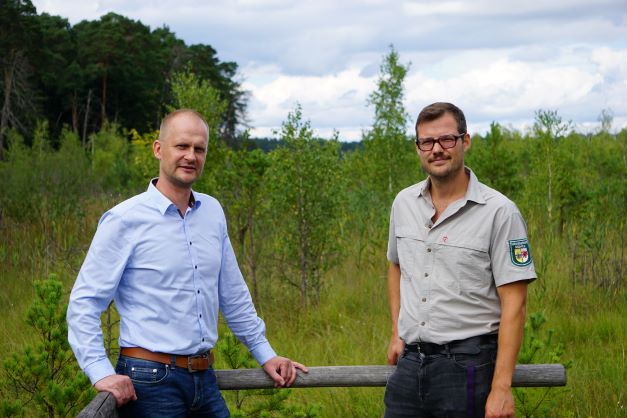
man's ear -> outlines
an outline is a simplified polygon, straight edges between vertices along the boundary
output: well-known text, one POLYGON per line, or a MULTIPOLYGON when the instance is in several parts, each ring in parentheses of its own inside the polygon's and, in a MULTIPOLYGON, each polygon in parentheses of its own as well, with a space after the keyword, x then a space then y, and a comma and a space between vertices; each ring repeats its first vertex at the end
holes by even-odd
POLYGON ((462 139, 464 152, 467 152, 471 147, 471 137, 469 133, 466 133, 462 139))
POLYGON ((154 141, 152 147, 154 156, 159 160, 161 160, 161 146, 160 139, 159 141, 158 139, 154 141))

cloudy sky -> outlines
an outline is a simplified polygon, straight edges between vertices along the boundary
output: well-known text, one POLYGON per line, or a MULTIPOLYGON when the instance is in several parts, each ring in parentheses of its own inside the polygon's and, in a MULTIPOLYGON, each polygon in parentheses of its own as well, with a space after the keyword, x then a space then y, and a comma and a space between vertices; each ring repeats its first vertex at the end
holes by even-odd
POLYGON ((222 61, 237 61, 242 84, 251 94, 248 115, 254 136, 271 136, 298 101, 319 136, 328 136, 336 128, 343 140, 357 140, 372 122, 373 109, 366 106, 368 96, 374 89, 382 58, 393 44, 403 63, 410 63, 410 70, 405 80, 405 106, 413 121, 423 106, 436 101, 450 101, 464 109, 472 133, 484 133, 492 120, 522 130, 533 124, 534 112, 539 109, 557 110, 564 120, 571 120, 579 131, 592 130, 599 126, 598 117, 602 109, 612 109, 614 130, 627 127, 627 2, 623 0, 452 0, 316 0, 32 0, 38 11, 67 17, 73 25, 84 19, 93 20, 111 11, 142 22, 154 28, 166 25, 188 44, 201 43, 213 45, 222 61))

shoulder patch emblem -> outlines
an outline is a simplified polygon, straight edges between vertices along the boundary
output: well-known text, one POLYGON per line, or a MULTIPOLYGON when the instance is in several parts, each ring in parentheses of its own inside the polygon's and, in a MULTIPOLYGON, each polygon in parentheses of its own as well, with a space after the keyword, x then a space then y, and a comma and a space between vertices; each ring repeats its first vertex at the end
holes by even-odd
POLYGON ((524 238, 525 239, 509 240, 509 249, 511 260, 513 265, 521 267, 531 264, 532 260, 528 239, 524 238))

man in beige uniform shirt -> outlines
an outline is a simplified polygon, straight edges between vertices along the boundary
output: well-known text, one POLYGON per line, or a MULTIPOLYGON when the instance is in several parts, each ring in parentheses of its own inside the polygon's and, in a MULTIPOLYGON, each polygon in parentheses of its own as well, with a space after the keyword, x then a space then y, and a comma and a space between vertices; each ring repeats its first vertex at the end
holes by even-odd
POLYGON ((397 364, 396 372, 389 379, 385 395, 386 417, 514 417, 514 405, 511 384, 524 326, 527 284, 536 278, 528 242, 525 222, 515 204, 500 193, 480 183, 472 171, 464 165, 464 154, 472 145, 463 112, 451 103, 434 103, 421 110, 416 125, 416 147, 423 169, 430 175, 427 179, 400 192, 392 205, 387 256, 390 262, 388 277, 389 302, 392 319, 392 334, 388 350, 388 364, 397 364))

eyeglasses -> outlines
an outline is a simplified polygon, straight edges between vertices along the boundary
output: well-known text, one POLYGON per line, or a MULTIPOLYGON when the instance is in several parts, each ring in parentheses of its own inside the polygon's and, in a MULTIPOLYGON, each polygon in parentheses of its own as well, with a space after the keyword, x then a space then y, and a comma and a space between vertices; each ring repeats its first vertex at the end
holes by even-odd
POLYGON ((421 151, 431 151, 437 141, 443 149, 448 149, 453 148, 456 144, 457 140, 463 138, 466 133, 462 133, 457 135, 451 134, 438 137, 434 138, 430 137, 426 138, 416 138, 416 144, 421 151))

